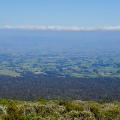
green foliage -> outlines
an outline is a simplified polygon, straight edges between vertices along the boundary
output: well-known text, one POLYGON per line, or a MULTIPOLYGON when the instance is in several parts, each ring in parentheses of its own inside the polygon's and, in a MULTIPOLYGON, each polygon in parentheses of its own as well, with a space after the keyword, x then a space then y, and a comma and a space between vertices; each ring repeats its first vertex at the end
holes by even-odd
MULTIPOLYGON (((10 102, 13 100, 10 100, 5 99, 6 102, 7 104, 4 104, 5 102, 3 102, 3 105, 1 103, 0 108, 0 120, 47 120, 45 119, 54 120, 62 120, 60 119, 67 120, 107 120, 120 120, 120 102, 116 101, 108 103, 106 101, 102 102, 86 101, 76 100, 78 101, 60 100, 52 100, 43 105, 42 101, 47 101, 42 98, 41 98, 38 100, 42 102, 35 101, 37 102, 28 102, 27 104, 23 104, 21 101, 21 104, 16 105, 15 102, 10 102), (9 101, 10 103, 10 104, 8 103, 7 102, 9 101), (7 111, 7 115, 6 113, 7 111)), ((2 101, 4 101, 5 100, 3 98, 2 101)), ((20 102, 19 100, 18 103, 20 102)))
POLYGON ((60 100, 59 103, 59 105, 64 105, 64 106, 68 104, 70 101, 68 100, 60 100))
POLYGON ((30 120, 36 116, 35 114, 30 114, 32 115, 27 116, 27 120, 30 120))
POLYGON ((73 110, 74 110, 73 106, 69 101, 65 107, 65 112, 69 112, 73 110))
POLYGON ((2 109, 0 107, 0 115, 1 117, 4 113, 2 109))
POLYGON ((10 99, 6 99, 0 98, 0 104, 4 104, 2 105, 7 104, 8 104, 13 102, 14 101, 10 99))
POLYGON ((95 118, 99 120, 101 113, 100 108, 96 107, 98 106, 92 105, 90 106, 90 110, 93 114, 94 112, 95 118))
POLYGON ((65 112, 69 112, 73 110, 80 111, 84 111, 84 107, 82 106, 73 104, 69 102, 67 102, 67 104, 65 106, 65 112))
POLYGON ((75 110, 80 111, 84 111, 84 107, 80 105, 73 105, 74 109, 75 110))
POLYGON ((78 112, 74 111, 69 112, 67 115, 69 115, 71 119, 72 118, 74 120, 76 119, 79 120, 79 119, 82 120, 94 120, 94 117, 91 112, 85 111, 76 111, 78 112), (90 118, 91 119, 89 119, 89 118, 90 118))
POLYGON ((46 100, 41 97, 37 99, 37 103, 38 102, 46 103, 48 101, 46 100))
POLYGON ((9 115, 4 115, 2 119, 5 120, 13 120, 11 119, 10 119, 9 115))
POLYGON ((112 110, 107 110, 105 113, 106 119, 112 120, 116 118, 118 118, 118 115, 120 118, 120 111, 118 109, 114 109, 112 110))
POLYGON ((98 101, 99 104, 109 103, 109 101, 105 100, 103 101, 98 101))
POLYGON ((25 120, 25 115, 23 114, 24 112, 24 108, 21 107, 20 109, 15 105, 17 104, 12 103, 8 105, 7 110, 8 115, 3 116, 4 119, 7 120, 25 120))
POLYGON ((16 100, 6 99, 0 98, 0 104, 5 105, 12 103, 18 104, 22 104, 23 103, 27 101, 20 101, 16 100))
POLYGON ((119 103, 120 102, 116 101, 111 102, 115 105, 119 105, 119 103))
POLYGON ((37 106, 36 111, 37 109, 37 114, 41 115, 43 117, 50 115, 54 115, 54 111, 51 107, 41 106, 37 106))

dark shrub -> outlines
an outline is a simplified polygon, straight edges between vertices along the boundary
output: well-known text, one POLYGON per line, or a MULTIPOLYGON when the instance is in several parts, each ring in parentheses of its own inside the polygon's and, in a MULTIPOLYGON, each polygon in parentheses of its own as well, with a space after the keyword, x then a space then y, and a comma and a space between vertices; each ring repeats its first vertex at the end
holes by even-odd
POLYGON ((16 105, 17 104, 12 103, 8 105, 7 111, 8 115, 5 115, 2 117, 6 120, 25 120, 26 119, 24 114, 22 113, 24 113, 24 109, 22 108, 19 109, 16 105))
POLYGON ((105 113, 106 119, 112 120, 116 118, 117 120, 117 118, 120 113, 120 111, 116 109, 112 109, 114 110, 107 110, 105 113))
POLYGON ((100 109, 96 106, 95 105, 91 105, 90 108, 90 110, 93 114, 94 112, 95 118, 99 120, 100 113, 100 109))

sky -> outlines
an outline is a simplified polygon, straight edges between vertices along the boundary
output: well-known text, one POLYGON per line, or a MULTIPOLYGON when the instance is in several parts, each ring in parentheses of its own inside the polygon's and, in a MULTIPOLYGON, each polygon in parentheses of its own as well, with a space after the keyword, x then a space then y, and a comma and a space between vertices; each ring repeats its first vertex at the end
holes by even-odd
POLYGON ((0 0, 0 28, 11 29, 30 29, 51 30, 84 30, 103 29, 101 30, 108 29, 112 29, 112 30, 116 29, 120 29, 120 0, 0 0))

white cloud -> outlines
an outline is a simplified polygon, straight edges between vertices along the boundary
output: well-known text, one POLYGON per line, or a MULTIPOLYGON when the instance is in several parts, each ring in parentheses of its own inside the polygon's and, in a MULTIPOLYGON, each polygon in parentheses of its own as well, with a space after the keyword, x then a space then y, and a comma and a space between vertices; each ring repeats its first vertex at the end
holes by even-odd
POLYGON ((0 29, 17 29, 32 30, 53 30, 62 31, 60 30, 69 31, 85 31, 100 30, 120 30, 120 26, 118 26, 112 27, 114 26, 106 27, 100 27, 96 28, 88 27, 89 28, 81 27, 68 27, 54 26, 46 26, 48 27, 44 26, 17 26, 17 27, 6 25, 8 26, 6 26, 0 29))
POLYGON ((103 27, 102 30, 120 30, 120 26, 114 26, 116 27, 111 26, 109 27, 103 27))

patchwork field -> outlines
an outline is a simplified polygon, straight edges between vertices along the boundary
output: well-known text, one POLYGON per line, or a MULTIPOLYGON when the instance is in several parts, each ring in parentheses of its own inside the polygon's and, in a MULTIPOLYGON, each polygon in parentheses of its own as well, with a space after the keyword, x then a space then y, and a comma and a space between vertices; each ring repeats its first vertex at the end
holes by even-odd
POLYGON ((73 54, 69 54, 71 53, 66 51, 66 53, 58 54, 54 52, 54 54, 50 54, 46 53, 42 54, 36 54, 33 52, 30 53, 32 54, 27 53, 27 52, 21 55, 22 54, 0 54, 0 74, 14 76, 20 76, 21 73, 31 72, 35 74, 58 74, 58 76, 62 76, 64 77, 70 75, 68 76, 83 77, 120 77, 120 63, 119 58, 120 60, 120 56, 119 52, 111 53, 112 52, 106 53, 106 50, 103 55, 99 54, 102 52, 95 53, 91 51, 92 54, 84 53, 84 55, 78 52, 73 54))

